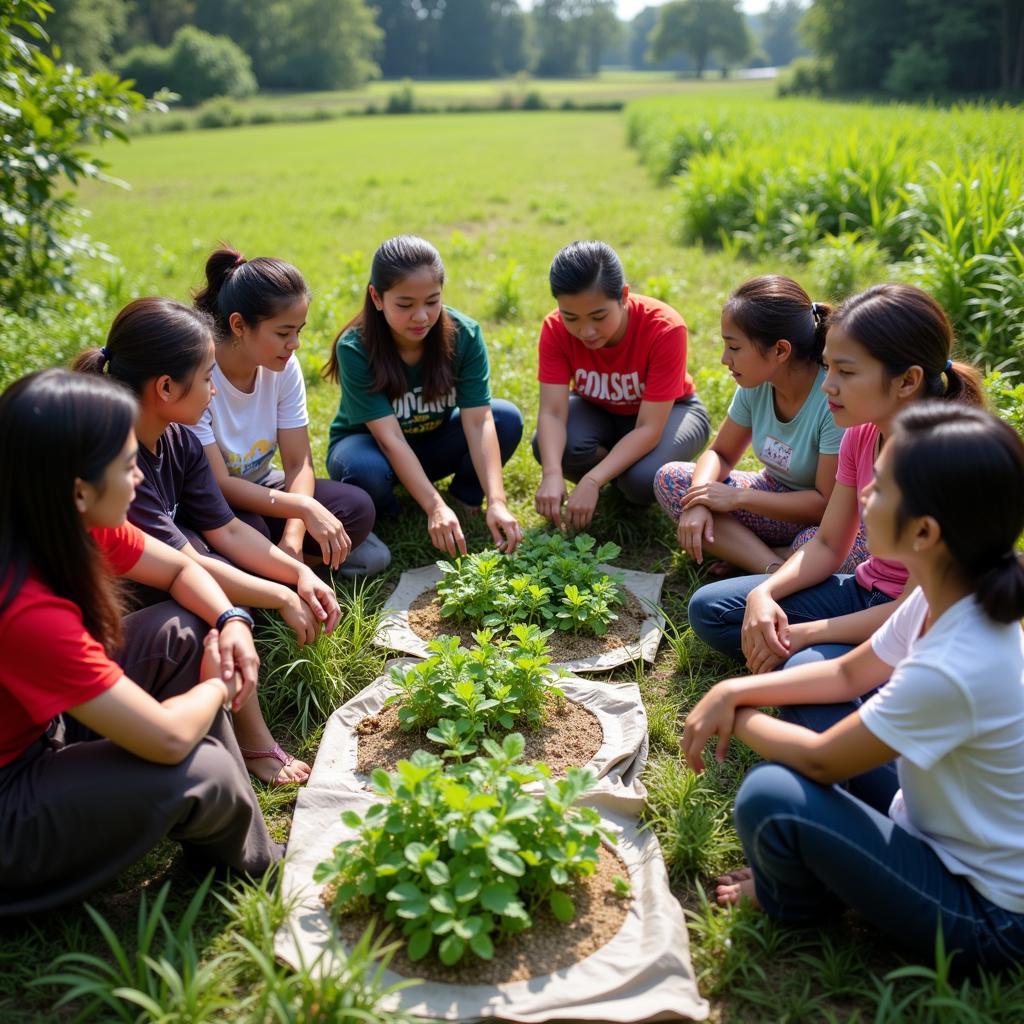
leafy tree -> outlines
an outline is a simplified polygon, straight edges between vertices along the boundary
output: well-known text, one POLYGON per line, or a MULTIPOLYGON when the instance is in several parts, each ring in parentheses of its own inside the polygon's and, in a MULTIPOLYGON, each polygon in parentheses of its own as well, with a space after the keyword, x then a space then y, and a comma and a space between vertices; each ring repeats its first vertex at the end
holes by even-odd
POLYGON ((970 92, 1000 89, 1019 92, 1024 86, 1024 6, 1017 0, 904 0, 814 0, 804 25, 815 52, 831 61, 836 91, 876 91, 881 83, 890 91, 915 96, 925 93, 970 92))
POLYGON ((806 49, 802 46, 798 28, 807 10, 800 0, 773 0, 761 17, 761 34, 760 43, 771 65, 781 67, 790 64, 796 57, 806 53, 806 49))
POLYGON ((230 36, 250 57, 257 80, 263 88, 341 89, 357 87, 380 72, 373 58, 383 35, 374 18, 374 14, 363 0, 195 0, 195 25, 210 33, 230 36))
POLYGON ((718 53, 726 64, 741 60, 750 50, 750 38, 745 19, 738 5, 738 0, 673 0, 661 7, 658 20, 650 38, 652 59, 659 61, 678 51, 687 52, 694 61, 696 77, 701 77, 712 53, 718 53))
POLYGON ((689 56, 681 51, 672 54, 664 60, 653 62, 650 58, 650 37, 658 21, 660 7, 648 6, 638 13, 630 24, 629 59, 630 66, 636 68, 650 68, 681 72, 693 69, 689 56))
POLYGON ((76 276, 75 256, 93 251, 87 240, 79 235, 80 219, 66 185, 84 178, 105 179, 102 163, 88 152, 88 148, 112 137, 126 138, 124 129, 131 112, 144 106, 143 96, 133 92, 111 72, 88 75, 69 63, 56 63, 42 52, 43 27, 48 6, 40 0, 0 0, 0 304, 19 314, 44 308, 56 295, 80 292, 83 286, 76 276))
POLYGON ((430 74, 432 54, 436 52, 440 20, 443 15, 443 4, 436 0, 373 0, 377 13, 377 23, 384 34, 380 65, 382 75, 391 78, 407 76, 414 77, 430 74))
POLYGON ((129 0, 130 9, 126 24, 120 38, 123 44, 128 47, 150 43, 165 47, 169 45, 177 30, 187 24, 193 23, 196 7, 194 0, 129 0))
POLYGON ((53 11, 46 20, 46 31, 52 43, 58 45, 63 59, 68 60, 88 71, 100 70, 106 67, 110 59, 117 51, 115 40, 124 28, 129 13, 127 0, 52 0, 53 11))
POLYGON ((539 52, 536 70, 538 74, 547 77, 570 77, 585 72, 594 73, 599 69, 600 53, 607 43, 619 30, 619 23, 615 13, 614 0, 540 0, 533 9, 532 14, 539 52))

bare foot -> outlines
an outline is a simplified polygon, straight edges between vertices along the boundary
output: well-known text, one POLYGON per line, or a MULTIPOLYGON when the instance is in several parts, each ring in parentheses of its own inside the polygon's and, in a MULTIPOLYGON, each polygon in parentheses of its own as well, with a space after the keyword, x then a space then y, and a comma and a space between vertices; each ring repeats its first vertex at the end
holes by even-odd
POLYGON ((242 752, 248 772, 264 783, 275 786, 295 785, 305 783, 311 772, 311 767, 303 761, 292 757, 275 744, 273 751, 248 751, 242 748, 242 752))
POLYGON ((752 871, 749 867, 742 867, 719 877, 716 881, 716 902, 721 906, 737 905, 742 901, 748 901, 755 909, 760 909, 760 905, 757 899, 752 871))

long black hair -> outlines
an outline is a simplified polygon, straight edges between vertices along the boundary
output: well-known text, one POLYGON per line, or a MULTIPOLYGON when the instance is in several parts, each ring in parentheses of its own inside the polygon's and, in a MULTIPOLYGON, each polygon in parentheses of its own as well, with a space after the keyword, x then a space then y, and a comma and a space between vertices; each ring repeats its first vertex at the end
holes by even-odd
POLYGON ((127 385, 139 397, 148 381, 166 374, 177 383, 189 386, 196 370, 205 362, 214 333, 214 320, 207 312, 165 298, 145 297, 130 302, 115 317, 103 348, 91 348, 77 355, 72 367, 76 371, 97 374, 106 373, 127 385))
POLYGON ((137 403, 124 387, 104 379, 59 369, 49 369, 28 375, 10 385, 0 398, 0 613, 15 599, 30 569, 39 575, 54 593, 73 602, 80 609, 85 627, 112 654, 122 640, 122 611, 117 588, 73 501, 76 478, 101 487, 106 469, 122 450, 137 416, 137 403))
POLYGON ((897 515, 897 532, 901 533, 910 517, 931 516, 938 522, 943 540, 960 575, 968 582, 989 617, 1008 624, 1024 617, 1024 567, 1014 547, 1024 527, 1024 443, 1010 426, 979 407, 931 400, 908 404, 894 419, 892 436, 887 444, 891 454, 893 477, 902 495, 897 515), (979 502, 984 504, 983 521, 979 519, 979 502))
POLYGON ((310 291, 301 273, 291 264, 272 257, 256 257, 248 261, 236 248, 225 245, 210 254, 205 267, 206 285, 194 295, 194 305, 209 314, 215 321, 219 342, 231 337, 230 316, 237 311, 247 325, 254 327, 262 321, 276 316, 300 299, 310 300, 310 291))
MULTIPOLYGON (((340 376, 337 354, 337 342, 344 333, 354 327, 359 328, 373 379, 373 390, 393 401, 405 393, 407 386, 405 371, 383 311, 377 309, 370 293, 370 285, 381 296, 411 274, 424 269, 433 274, 439 289, 444 285, 445 269, 439 252, 431 243, 417 236, 401 235, 381 243, 374 255, 362 310, 346 324, 334 339, 329 359, 321 374, 326 379, 338 384, 340 376)), ((426 401, 437 401, 450 391, 454 383, 453 365, 455 327, 443 305, 441 315, 424 338, 422 364, 423 396, 426 401)))

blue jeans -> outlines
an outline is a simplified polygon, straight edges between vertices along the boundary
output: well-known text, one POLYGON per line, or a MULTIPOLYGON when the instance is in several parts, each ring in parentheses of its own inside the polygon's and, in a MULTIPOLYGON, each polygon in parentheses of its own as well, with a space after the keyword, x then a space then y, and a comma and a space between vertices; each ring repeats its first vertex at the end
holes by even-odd
MULTIPOLYGON (((691 597, 688 608, 688 619, 692 630, 709 646, 741 663, 745 661, 741 647, 741 630, 748 593, 769 578, 763 574, 726 579, 702 586, 691 597)), ((788 596, 778 601, 791 623, 803 623, 854 613, 893 600, 879 590, 867 590, 860 586, 853 575, 835 574, 820 583, 788 596)), ((786 662, 787 667, 812 661, 834 658, 851 649, 850 645, 827 644, 808 648, 786 662)))
POLYGON ((979 894, 967 880, 948 871, 930 846, 901 828, 884 813, 839 787, 815 783, 789 768, 774 763, 756 766, 745 778, 736 797, 734 818, 747 860, 753 872, 758 901, 770 916, 792 923, 814 923, 833 917, 850 907, 925 962, 932 960, 937 927, 941 923, 947 952, 959 950, 953 966, 998 969, 1019 963, 1024 957, 1024 915, 1002 909, 979 894))
MULTIPOLYGON (((744 660, 740 645, 740 637, 747 596, 751 590, 767 578, 764 574, 723 580, 702 587, 692 595, 688 610, 689 623, 697 635, 712 647, 740 662, 744 660)), ((854 576, 835 574, 821 583, 784 598, 779 602, 791 622, 807 622, 856 612, 893 600, 879 590, 865 590, 856 581, 854 576)), ((854 711, 863 701, 859 699, 832 704, 790 705, 779 708, 782 719, 822 733, 854 711)), ((854 795, 876 806, 887 806, 897 787, 895 763, 889 763, 849 780, 845 787, 854 795)), ((852 645, 820 644, 797 652, 780 667, 787 668, 833 659, 852 649, 852 645)))
MULTIPOLYGON (((426 433, 405 435, 405 439, 418 459, 427 477, 432 481, 454 474, 450 487, 451 495, 468 505, 479 506, 485 496, 473 466, 459 410, 454 409, 442 424, 426 433)), ((330 478, 361 487, 372 499, 378 514, 396 515, 400 509, 393 493, 398 477, 370 433, 358 433, 343 437, 329 448, 326 463, 330 478)), ((503 466, 514 453, 522 435, 523 419, 517 407, 509 401, 494 398, 491 405, 503 466)))

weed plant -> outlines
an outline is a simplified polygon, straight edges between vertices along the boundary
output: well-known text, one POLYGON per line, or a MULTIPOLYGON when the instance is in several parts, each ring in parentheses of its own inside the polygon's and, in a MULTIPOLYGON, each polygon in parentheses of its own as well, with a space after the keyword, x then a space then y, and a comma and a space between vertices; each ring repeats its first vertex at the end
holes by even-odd
POLYGON ((333 887, 332 911, 336 916, 358 910, 380 911, 385 920, 400 924, 410 960, 421 960, 434 950, 443 964, 454 965, 468 952, 484 960, 492 959, 496 942, 530 927, 537 909, 546 904, 560 922, 575 918, 574 900, 566 890, 572 880, 596 872, 601 838, 608 838, 595 809, 574 804, 596 781, 591 773, 571 767, 564 780, 550 781, 547 766, 520 764, 525 742, 521 734, 511 733, 500 746, 490 738, 482 741, 488 756, 445 768, 442 759, 420 750, 390 774, 379 769, 372 774, 372 790, 383 799, 361 816, 352 810, 344 813, 341 821, 358 835, 336 845, 332 859, 317 866, 313 879, 333 887), (529 793, 525 788, 530 783, 543 783, 543 800, 529 793))
POLYGON ((465 650, 456 637, 441 636, 427 644, 431 656, 415 664, 391 669, 391 679, 401 690, 387 699, 387 704, 398 704, 400 728, 427 730, 427 738, 444 747, 443 757, 460 760, 477 753, 481 738, 509 731, 518 725, 533 730, 544 720, 546 702, 553 698, 560 701, 565 696, 554 680, 558 677, 551 671, 546 639, 550 631, 541 631, 537 626, 518 624, 511 629, 507 638, 497 638, 490 629, 474 633, 475 646, 465 650))
POLYGON ((598 564, 618 557, 622 548, 610 542, 597 547, 593 537, 582 533, 569 542, 562 534, 528 531, 517 550, 510 555, 490 551, 436 563, 444 575, 436 587, 442 601, 440 614, 493 627, 519 622, 536 623, 563 631, 604 635, 618 616, 614 609, 624 604, 624 593, 619 575, 609 576, 598 564))

